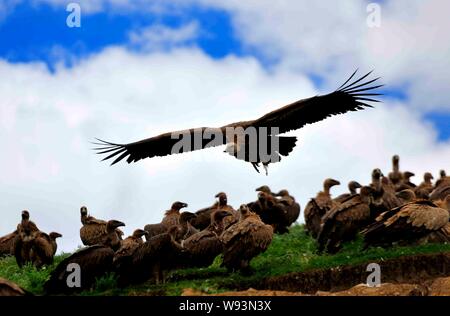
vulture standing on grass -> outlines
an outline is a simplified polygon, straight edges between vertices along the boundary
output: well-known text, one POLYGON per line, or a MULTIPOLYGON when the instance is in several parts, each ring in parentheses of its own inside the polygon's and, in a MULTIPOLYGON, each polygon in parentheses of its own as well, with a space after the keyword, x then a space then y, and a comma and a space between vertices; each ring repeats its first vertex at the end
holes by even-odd
POLYGON ((62 237, 62 235, 56 232, 52 232, 49 234, 42 232, 38 232, 35 237, 32 245, 30 254, 30 258, 34 265, 38 268, 42 267, 44 265, 48 265, 52 263, 57 250, 57 244, 56 239, 62 237))
POLYGON ((294 197, 290 195, 288 191, 284 189, 278 192, 275 196, 279 197, 278 202, 285 205, 285 214, 287 221, 287 226, 289 226, 295 222, 298 218, 300 214, 301 209, 299 203, 297 203, 294 197))
POLYGON ((117 238, 113 236, 109 236, 108 226, 108 222, 103 220, 96 219, 95 217, 88 215, 87 207, 83 206, 80 209, 82 226, 80 229, 80 236, 81 240, 85 246, 89 246, 99 244, 104 244, 106 236, 116 239, 114 246, 115 248, 122 238, 123 233, 120 229, 116 227, 115 230, 117 238))
POLYGON ((345 193, 338 196, 339 197, 334 198, 334 201, 338 203, 341 203, 357 194, 357 189, 361 188, 363 186, 356 181, 350 181, 348 184, 349 193, 345 193))
POLYGON ((444 227, 449 221, 449 211, 438 207, 432 202, 424 200, 419 200, 411 202, 383 213, 377 217, 375 222, 370 225, 363 231, 364 239, 364 249, 370 246, 375 246, 390 247, 393 243, 408 244, 414 243, 423 237, 444 227))
POLYGON ((161 222, 156 224, 149 224, 145 225, 144 230, 148 232, 147 237, 150 238, 157 235, 164 233, 171 227, 179 224, 180 210, 188 206, 188 203, 177 201, 172 204, 171 209, 166 211, 164 216, 161 222))
POLYGON ((207 267, 212 264, 215 258, 222 253, 223 247, 222 243, 219 238, 224 230, 224 218, 231 216, 230 212, 223 210, 217 210, 211 214, 211 223, 207 228, 197 233, 182 241, 181 246, 184 250, 184 260, 183 260, 187 267, 207 267))
POLYGON ((426 172, 424 175, 424 180, 420 185, 415 188, 415 193, 418 198, 424 199, 428 199, 430 194, 433 190, 433 185, 431 180, 434 179, 434 178, 430 172, 426 172))
POLYGON ((194 227, 191 223, 198 217, 195 213, 188 212, 184 212, 180 214, 179 222, 179 226, 178 224, 179 229, 178 234, 176 238, 177 241, 180 242, 199 232, 199 230, 194 227))
POLYGON ((57 266, 52 272, 49 279, 44 285, 44 289, 47 294, 67 294, 91 288, 95 283, 96 279, 101 277, 107 273, 112 271, 112 267, 114 252, 110 246, 111 245, 93 245, 79 250, 63 260, 57 266), (74 272, 72 264, 77 264, 80 269, 80 287, 69 287, 67 281, 69 280, 73 281, 73 274, 74 272))
POLYGON ((369 102, 380 102, 373 97, 380 95, 371 91, 382 86, 372 84, 380 78, 363 81, 369 76, 371 72, 353 81, 350 80, 355 76, 356 70, 349 79, 334 92, 297 101, 266 114, 256 120, 236 122, 217 128, 200 127, 186 130, 166 133, 150 138, 127 144, 117 144, 100 140, 96 149, 98 153, 107 155, 103 160, 113 159, 112 165, 124 159, 129 163, 138 161, 142 159, 181 153, 218 146, 226 145, 226 152, 239 159, 251 162, 257 172, 261 162, 267 173, 268 164, 280 160, 282 156, 288 156, 295 146, 298 138, 290 136, 281 136, 285 133, 325 119, 331 116, 352 111, 362 110, 367 107, 372 107, 369 102), (259 148, 260 144, 265 142, 267 148, 259 148), (252 133, 255 137, 249 137, 252 133))
POLYGON ((30 221, 30 213, 25 209, 22 213, 22 218, 21 223, 18 224, 17 229, 18 234, 15 238, 14 243, 14 253, 18 266, 21 267, 26 263, 31 261, 30 254, 34 239, 39 230, 34 222, 30 221))
POLYGON ((353 196, 342 203, 332 208, 323 218, 323 223, 318 236, 319 250, 321 253, 325 248, 328 253, 337 253, 341 248, 343 242, 353 240, 359 231, 369 223, 370 217, 370 205, 372 202, 372 195, 374 190, 370 187, 366 186, 361 188, 360 193, 353 196))
POLYGON ((255 213, 251 212, 247 205, 243 204, 239 209, 240 215, 239 221, 224 231, 220 238, 224 246, 222 265, 226 267, 230 271, 238 271, 249 272, 251 259, 255 257, 266 250, 272 242, 273 234, 273 230, 272 226, 265 224, 255 213))
POLYGON ((265 224, 271 225, 276 233, 282 234, 287 233, 292 219, 296 215, 294 214, 296 205, 288 206, 288 200, 284 199, 278 199, 274 194, 270 194, 263 191, 258 192, 258 200, 255 202, 247 204, 251 211, 257 214, 265 224), (291 216, 289 213, 291 207, 293 208, 291 216))
POLYGON ((118 284, 122 287, 131 284, 135 284, 142 283, 152 278, 154 283, 158 284, 165 281, 164 272, 172 270, 180 265, 181 247, 176 241, 176 237, 179 233, 179 226, 172 226, 167 232, 151 237, 145 242, 137 246, 131 255, 122 257, 114 262, 114 270, 118 277, 118 284))
POLYGON ((232 215, 232 216, 226 218, 226 222, 224 223, 226 227, 232 224, 237 221, 238 217, 237 213, 232 206, 228 205, 228 199, 226 193, 221 192, 215 195, 218 200, 212 206, 204 208, 196 212, 197 217, 192 222, 193 226, 197 229, 202 230, 209 226, 211 219, 211 214, 218 209, 223 210, 229 211, 232 215))
POLYGON ((21 287, 14 283, 8 280, 1 278, 0 279, 0 297, 5 296, 32 296, 32 294, 21 288, 21 287))
POLYGON ((13 232, 2 237, 0 237, 0 258, 4 256, 13 255, 14 255, 14 250, 13 248, 15 239, 18 234, 17 230, 13 232))
POLYGON ((316 197, 311 199, 306 206, 304 212, 305 226, 308 233, 314 238, 316 238, 320 230, 322 217, 332 208, 338 204, 331 197, 330 190, 333 186, 340 185, 340 182, 336 180, 328 178, 324 181, 323 186, 323 191, 317 193, 316 197))

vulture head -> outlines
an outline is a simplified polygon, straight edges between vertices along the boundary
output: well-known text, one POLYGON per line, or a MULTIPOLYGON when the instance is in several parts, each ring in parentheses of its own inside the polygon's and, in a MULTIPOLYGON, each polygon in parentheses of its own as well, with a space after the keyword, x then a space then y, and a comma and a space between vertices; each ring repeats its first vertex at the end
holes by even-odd
POLYGON ((181 213, 179 220, 180 223, 190 223, 198 216, 194 213, 188 212, 185 212, 181 213))
POLYGON ((246 204, 242 204, 239 209, 239 215, 240 215, 239 219, 242 220, 246 218, 247 217, 252 214, 251 210, 250 209, 246 204))
POLYGON ((331 187, 338 185, 340 185, 340 182, 334 179, 330 178, 329 178, 325 180, 323 185, 324 187, 324 189, 327 193, 331 187))
POLYGON ((228 216, 231 216, 232 214, 231 212, 223 210, 216 210, 218 211, 214 211, 211 215, 211 223, 216 224, 214 225, 221 224, 223 219, 224 218, 228 216))
POLYGON ((30 217, 30 215, 28 211, 27 210, 23 210, 21 214, 22 221, 23 220, 28 220, 30 217))
POLYGON ((284 189, 282 190, 281 190, 276 194, 275 195, 275 196, 282 197, 288 197, 290 196, 288 191, 284 189))
POLYGON ((414 201, 416 199, 416 195, 413 190, 408 189, 404 189, 406 190, 398 191, 400 192, 396 193, 396 197, 400 199, 405 203, 414 201))
POLYGON ((265 192, 263 193, 271 194, 271 190, 270 189, 267 185, 262 185, 264 186, 261 186, 255 189, 256 192, 265 192))
POLYGON ((126 225, 122 222, 117 220, 111 220, 107 222, 107 230, 110 231, 114 231, 116 228, 125 226, 126 225))
POLYGON ((403 177, 407 180, 405 181, 409 181, 410 178, 414 176, 415 176, 415 174, 409 171, 405 171, 403 174, 403 177))
POLYGON ((431 183, 431 180, 435 178, 433 176, 430 172, 426 172, 424 175, 424 181, 427 183, 431 183))
POLYGON ((350 183, 349 181, 348 188, 351 193, 352 194, 356 194, 356 191, 357 189, 362 187, 362 185, 356 181, 351 181, 350 183))
POLYGON ((383 175, 383 174, 379 168, 377 168, 373 170, 372 175, 372 179, 379 180, 383 175))
POLYGON ((62 236, 62 234, 55 232, 51 232, 49 235, 49 236, 52 240, 56 240, 57 238, 61 238, 62 236))
POLYGON ((226 193, 222 192, 219 193, 214 196, 219 199, 219 203, 222 207, 223 206, 227 205, 227 197, 226 193))
POLYGON ((392 158, 392 161, 394 166, 398 166, 399 164, 399 157, 398 155, 394 155, 392 158))
POLYGON ((440 178, 442 179, 446 177, 447 175, 446 176, 446 171, 444 170, 440 170, 440 178))
POLYGON ((148 232, 144 230, 140 229, 135 229, 132 235, 132 236, 136 238, 142 238, 144 236, 148 235, 148 232))
POLYGON ((178 211, 188 206, 188 204, 185 204, 187 203, 177 201, 172 204, 171 209, 174 210, 178 211))
POLYGON ((86 206, 82 206, 80 209, 80 212, 82 216, 87 216, 88 214, 87 208, 86 206))

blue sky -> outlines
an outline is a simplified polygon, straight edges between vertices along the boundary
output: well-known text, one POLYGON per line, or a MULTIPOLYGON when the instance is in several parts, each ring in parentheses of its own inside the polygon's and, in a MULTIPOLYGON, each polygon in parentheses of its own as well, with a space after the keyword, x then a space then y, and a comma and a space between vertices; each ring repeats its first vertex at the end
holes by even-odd
MULTIPOLYGON (((87 15, 82 15, 82 28, 68 28, 65 24, 67 13, 62 6, 53 6, 49 4, 42 4, 30 6, 26 1, 15 7, 14 11, 0 25, 0 57, 12 63, 19 63, 37 61, 44 61, 50 70, 54 69, 55 63, 63 61, 69 68, 73 61, 85 58, 111 45, 125 45, 134 50, 141 49, 130 45, 128 38, 129 33, 154 24, 163 25, 172 28, 177 28, 190 21, 195 21, 199 24, 202 31, 199 36, 183 45, 194 45, 201 48, 205 53, 214 58, 222 58, 230 54, 238 56, 252 56, 258 59, 262 65, 268 69, 277 62, 277 58, 269 58, 263 53, 248 45, 244 45, 236 34, 232 24, 230 14, 226 11, 221 9, 201 7, 197 5, 193 5, 178 13, 153 14, 146 12, 134 12, 126 14, 105 11, 87 15)), ((438 140, 443 141, 450 139, 449 113, 445 111, 431 111, 424 114, 424 119, 432 123, 438 131, 438 140)), ((407 94, 401 89, 385 89, 386 96, 400 100, 407 100, 407 94)), ((317 86, 321 87, 322 77, 317 72, 307 73, 317 86)))

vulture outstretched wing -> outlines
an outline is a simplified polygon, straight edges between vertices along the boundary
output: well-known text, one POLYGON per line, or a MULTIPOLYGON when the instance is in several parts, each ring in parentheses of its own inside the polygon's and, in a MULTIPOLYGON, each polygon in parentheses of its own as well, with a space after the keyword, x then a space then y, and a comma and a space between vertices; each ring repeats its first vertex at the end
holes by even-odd
POLYGON ((108 154, 103 160, 115 158, 111 165, 113 165, 125 158, 128 157, 126 161, 129 163, 138 161, 147 158, 158 157, 198 150, 222 145, 226 144, 225 134, 224 129, 216 128, 201 127, 180 131, 170 132, 132 143, 126 144, 117 144, 108 142, 98 139, 99 142, 93 144, 101 146, 93 149, 97 150, 97 154, 108 154), (184 136, 189 136, 189 142, 184 143, 180 141, 184 136))
POLYGON ((380 102, 372 97, 381 95, 382 94, 370 92, 384 85, 372 85, 380 78, 376 78, 368 81, 364 81, 371 73, 371 72, 354 81, 349 83, 355 75, 357 71, 355 71, 349 79, 339 88, 335 91, 331 93, 297 101, 273 111, 254 121, 254 127, 275 127, 279 128, 279 134, 284 133, 301 128, 307 124, 314 123, 325 119, 331 116, 345 113, 349 111, 353 111, 362 110, 366 107, 373 107, 367 102, 380 102))
POLYGON ((357 71, 356 70, 342 86, 332 93, 321 96, 300 100, 271 112, 253 121, 238 122, 229 124, 219 128, 211 128, 203 127, 174 132, 170 132, 129 144, 117 144, 98 139, 95 144, 100 146, 93 149, 99 154, 106 155, 103 160, 113 159, 111 166, 124 159, 129 163, 138 161, 142 159, 188 152, 223 145, 230 141, 226 137, 226 127, 240 127, 244 128, 255 127, 279 128, 279 134, 300 128, 305 125, 323 120, 331 116, 364 109, 366 107, 373 107, 367 102, 380 102, 372 97, 381 95, 370 91, 378 88, 383 85, 372 85, 380 78, 364 81, 371 73, 371 72, 351 82, 357 71), (179 142, 186 135, 190 136, 187 142, 179 142))

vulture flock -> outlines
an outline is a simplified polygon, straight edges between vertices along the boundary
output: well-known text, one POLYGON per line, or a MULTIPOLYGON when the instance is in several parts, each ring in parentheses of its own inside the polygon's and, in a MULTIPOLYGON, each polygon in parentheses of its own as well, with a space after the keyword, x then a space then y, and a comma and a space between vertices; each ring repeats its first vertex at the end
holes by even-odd
MULTIPOLYGON (((249 265, 252 258, 265 251, 271 243, 274 233, 286 233, 290 225, 296 221, 300 213, 300 206, 286 189, 274 194, 266 185, 256 189, 258 197, 256 201, 242 205, 236 210, 229 205, 226 193, 221 192, 216 195, 216 202, 212 205, 194 212, 183 211, 188 205, 183 202, 177 201, 166 211, 160 223, 145 225, 143 229, 136 229, 131 236, 124 238, 120 227, 126 226, 123 222, 116 220, 105 221, 92 217, 85 206, 80 207, 81 227, 79 233, 81 241, 85 247, 61 261, 52 272, 44 287, 47 294, 65 294, 92 287, 96 279, 107 273, 115 273, 120 287, 150 281, 157 283, 164 282, 166 273, 172 270, 184 268, 198 268, 210 266, 218 255, 223 255, 223 264, 229 271, 252 272, 249 265), (68 287, 67 281, 73 271, 73 264, 80 265, 81 277, 79 287, 68 287)), ((52 263, 57 248, 56 239, 62 235, 53 232, 49 234, 40 231, 35 223, 30 220, 30 212, 23 211, 21 221, 14 232, 5 236, 0 239, 0 256, 9 255, 15 256, 17 264, 21 267, 29 262, 39 268, 52 263)))
POLYGON ((401 245, 434 242, 450 242, 450 226, 449 222, 450 202, 450 177, 442 170, 439 178, 434 184, 432 174, 428 172, 424 174, 422 182, 418 185, 414 184, 410 179, 415 174, 409 171, 400 172, 399 161, 399 156, 395 155, 392 159, 392 170, 386 177, 378 167, 372 171, 370 184, 364 186, 353 180, 348 185, 349 193, 334 197, 330 193, 333 186, 340 185, 339 181, 332 179, 326 179, 323 184, 323 190, 308 202, 304 211, 305 226, 308 233, 317 240, 319 252, 337 253, 341 248, 343 243, 355 239, 359 232, 364 237, 364 249, 373 246, 389 247, 396 244, 401 245))

